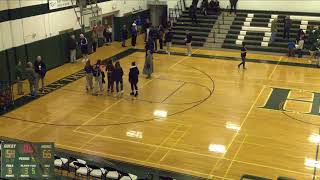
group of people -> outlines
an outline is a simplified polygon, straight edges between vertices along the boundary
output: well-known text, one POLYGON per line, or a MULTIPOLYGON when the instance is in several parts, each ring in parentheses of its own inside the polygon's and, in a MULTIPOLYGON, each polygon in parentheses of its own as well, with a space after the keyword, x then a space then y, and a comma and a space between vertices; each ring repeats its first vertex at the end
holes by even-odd
MULTIPOLYGON (((201 8, 201 12, 203 15, 207 15, 208 13, 208 11, 212 11, 215 14, 219 14, 220 10, 220 4, 218 0, 211 0, 210 2, 207 0, 203 0, 201 3, 200 10, 201 8)), ((194 5, 197 6, 197 5, 198 4, 194 5)), ((196 1, 195 3, 197 3, 196 1)))
MULTIPOLYGON (((123 80, 124 72, 118 60, 114 65, 112 61, 108 61, 107 65, 103 65, 101 60, 98 60, 96 64, 92 65, 91 64, 89 59, 84 66, 84 70, 86 74, 86 91, 89 92, 91 91, 93 95, 97 96, 99 93, 103 95, 104 89, 104 84, 106 84, 108 94, 114 93, 114 84, 116 88, 116 95, 119 96, 123 94, 124 90, 123 86, 124 82, 123 80), (104 78, 107 77, 107 84, 104 78), (94 79, 95 83, 92 83, 94 79)), ((131 91, 130 95, 137 97, 138 95, 138 88, 139 76, 140 72, 135 62, 132 62, 129 70, 128 79, 131 87, 131 91)), ((153 58, 151 52, 147 51, 146 59, 143 70, 143 74, 147 75, 147 78, 151 78, 151 74, 153 73, 153 58)))
POLYGON ((27 79, 29 84, 31 97, 32 96, 34 97, 38 96, 39 90, 39 81, 41 81, 41 89, 43 93, 45 85, 44 80, 47 70, 46 65, 40 56, 39 55, 34 63, 28 62, 27 61, 26 67, 23 66, 21 61, 19 61, 16 67, 17 85, 18 95, 22 95, 24 94, 23 89, 23 79, 27 79))
MULTIPOLYGON (((111 25, 102 25, 101 22, 98 22, 98 25, 93 26, 91 34, 92 44, 92 52, 96 52, 97 47, 100 47, 104 45, 111 45, 112 43, 112 29, 111 25)), ((76 39, 75 35, 71 35, 68 44, 70 55, 70 62, 73 63, 77 60, 76 55, 77 49, 79 46, 84 61, 88 60, 89 46, 88 40, 82 32, 80 35, 80 42, 78 43, 76 39)))

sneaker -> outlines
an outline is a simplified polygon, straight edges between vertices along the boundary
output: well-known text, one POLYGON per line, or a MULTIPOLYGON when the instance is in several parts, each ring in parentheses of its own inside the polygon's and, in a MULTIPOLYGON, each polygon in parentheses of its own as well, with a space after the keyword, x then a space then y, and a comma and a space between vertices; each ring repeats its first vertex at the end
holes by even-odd
POLYGON ((134 92, 131 92, 130 95, 133 96, 134 94, 134 92))
POLYGON ((134 95, 136 98, 138 96, 138 92, 137 91, 134 95))
POLYGON ((124 92, 125 91, 121 90, 120 93, 123 94, 124 92))

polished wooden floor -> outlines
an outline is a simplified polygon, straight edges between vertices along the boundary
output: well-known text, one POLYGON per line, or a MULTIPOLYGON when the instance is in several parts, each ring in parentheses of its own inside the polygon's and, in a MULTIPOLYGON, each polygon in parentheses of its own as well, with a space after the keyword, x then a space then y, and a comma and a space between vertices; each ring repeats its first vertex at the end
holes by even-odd
MULTIPOLYGON (((238 70, 236 66, 240 62, 221 59, 212 59, 181 56, 154 54, 154 60, 155 72, 152 79, 147 79, 141 74, 139 84, 140 92, 139 98, 132 100, 128 95, 130 86, 127 81, 127 76, 131 61, 136 61, 141 71, 144 63, 144 53, 137 52, 120 60, 125 72, 124 97, 120 98, 102 95, 96 97, 87 94, 84 87, 85 82, 83 78, 7 114, 5 116, 46 123, 55 124, 57 126, 29 123, 7 118, 0 116, 0 136, 4 136, 29 141, 54 141, 57 147, 145 165, 211 179, 238 179, 244 174, 251 174, 275 179, 279 176, 285 176, 295 178, 299 180, 312 179, 314 172, 314 168, 306 167, 305 163, 306 159, 316 159, 317 145, 309 141, 309 136, 313 134, 319 134, 320 116, 300 113, 309 111, 312 104, 302 101, 287 101, 285 107, 289 116, 279 111, 262 108, 266 103, 272 91, 272 87, 292 89, 289 97, 293 98, 312 99, 312 92, 320 92, 320 78, 319 69, 263 63, 254 63, 248 62, 246 71, 238 70), (224 145, 226 153, 220 153, 209 150, 209 145, 224 145), (164 110, 168 112, 168 118, 155 118, 153 114, 154 110, 164 110)), ((83 68, 83 64, 79 62, 75 64, 67 64, 52 70, 48 74, 46 80, 47 85, 83 68)), ((285 62, 310 63, 308 58, 304 59, 290 58, 274 55, 252 54, 249 51, 248 58, 285 62)), ((112 45, 100 48, 97 53, 91 56, 92 61, 101 58, 109 57, 124 50, 117 42, 112 45)), ((238 57, 240 52, 216 51, 195 49, 193 53, 233 57, 238 57)), ((172 48, 176 52, 185 52, 184 48, 172 48)))

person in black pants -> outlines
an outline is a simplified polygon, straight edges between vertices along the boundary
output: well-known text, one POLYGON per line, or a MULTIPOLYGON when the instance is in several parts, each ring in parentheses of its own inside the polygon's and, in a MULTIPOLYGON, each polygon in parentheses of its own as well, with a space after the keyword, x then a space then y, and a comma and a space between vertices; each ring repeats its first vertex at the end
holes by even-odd
POLYGON ((136 45, 137 33, 137 27, 135 23, 133 23, 131 29, 131 43, 132 47, 134 47, 135 49, 136 45))
POLYGON ((132 61, 129 73, 129 81, 131 85, 131 91, 133 91, 129 94, 132 96, 136 96, 134 97, 138 96, 138 86, 137 88, 139 74, 139 70, 134 61, 133 63, 132 61))
POLYGON ((125 42, 126 44, 126 40, 128 37, 128 31, 125 24, 124 26, 123 24, 123 27, 121 31, 122 39, 122 47, 126 47, 125 42))
POLYGON ((119 62, 119 61, 115 63, 115 68, 113 72, 113 77, 116 83, 116 88, 117 94, 122 94, 123 92, 123 70, 119 62), (119 88, 119 83, 120 85, 120 91, 119 88))
POLYGON ((237 8, 237 4, 238 0, 229 0, 230 2, 230 7, 231 5, 230 10, 230 15, 233 11, 234 13, 235 14, 236 14, 237 8))
POLYGON ((159 42, 160 48, 162 51, 163 47, 163 43, 164 33, 164 29, 162 25, 159 25, 159 30, 158 28, 159 36, 159 42))
POLYGON ((152 54, 154 50, 154 43, 151 37, 150 37, 146 43, 145 45, 146 55, 147 57, 147 51, 150 51, 152 54))
POLYGON ((287 38, 288 40, 290 37, 290 31, 292 23, 292 22, 289 16, 286 16, 284 19, 284 30, 283 39, 287 38))
POLYGON ((158 29, 154 26, 153 26, 150 31, 149 36, 149 38, 150 36, 152 40, 154 45, 154 50, 152 50, 156 52, 157 50, 157 41, 159 34, 158 33, 158 29))
POLYGON ((197 15, 197 7, 195 5, 191 5, 190 8, 189 12, 189 16, 191 17, 192 24, 196 23, 197 24, 198 24, 197 17, 196 13, 197 15))
POLYGON ((114 80, 113 75, 114 67, 112 63, 112 61, 110 61, 107 65, 106 67, 107 77, 108 82, 107 86, 107 90, 108 94, 110 91, 111 93, 114 92, 114 80))
POLYGON ((243 69, 246 69, 245 64, 246 60, 247 48, 246 48, 244 43, 242 44, 241 53, 241 57, 242 61, 238 66, 239 69, 241 65, 243 65, 243 69))

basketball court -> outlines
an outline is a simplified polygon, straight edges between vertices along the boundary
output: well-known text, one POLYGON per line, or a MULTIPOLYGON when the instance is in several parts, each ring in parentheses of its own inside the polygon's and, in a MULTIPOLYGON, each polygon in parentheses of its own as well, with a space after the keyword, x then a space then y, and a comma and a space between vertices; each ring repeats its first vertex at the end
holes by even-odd
MULTIPOLYGON (((140 48, 119 60, 125 72, 124 81, 125 94, 120 98, 105 94, 96 96, 85 93, 85 78, 81 78, 47 94, 0 117, 0 136, 35 142, 54 142, 58 148, 144 165, 210 179, 238 179, 244 174, 253 174, 274 179, 279 176, 292 177, 298 179, 310 179, 319 173, 317 168, 307 166, 318 158, 318 148, 316 143, 309 141, 320 136, 319 98, 320 97, 319 70, 306 59, 290 58, 283 56, 248 53, 247 70, 238 70, 237 65, 240 61, 239 52, 218 51, 194 49, 192 57, 184 56, 185 49, 175 47, 171 56, 161 53, 154 53, 154 73, 152 79, 146 79, 144 75, 140 75, 139 84, 139 95, 136 99, 129 96, 128 70, 132 61, 136 61, 141 73, 143 68, 145 52, 142 51, 143 45, 140 40, 140 48)), ((67 64, 49 71, 46 81, 47 85, 81 70, 84 65, 79 61, 77 64, 67 64)), ((119 42, 100 48, 97 53, 91 56, 91 60, 105 59, 126 50, 120 48, 119 42)))

